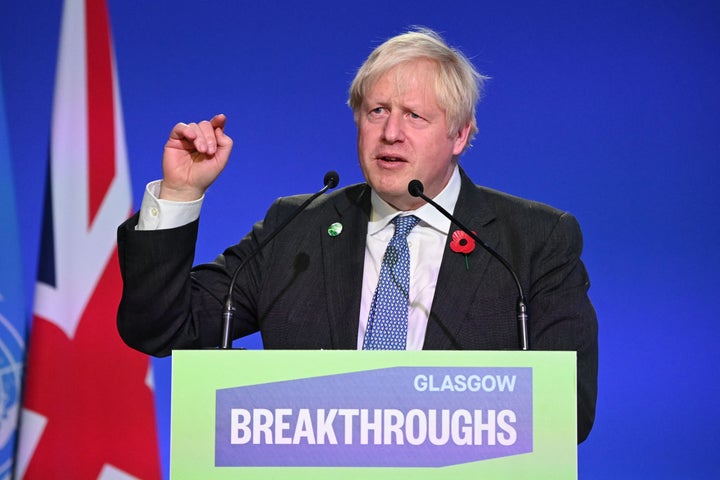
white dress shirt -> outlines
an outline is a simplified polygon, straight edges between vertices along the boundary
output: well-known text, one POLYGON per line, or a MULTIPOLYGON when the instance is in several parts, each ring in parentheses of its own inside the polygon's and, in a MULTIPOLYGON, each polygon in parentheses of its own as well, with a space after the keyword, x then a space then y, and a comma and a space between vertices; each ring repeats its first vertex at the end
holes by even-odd
MULTIPOLYGON (((407 238, 410 255, 410 279, 408 327, 406 350, 422 350, 426 329, 434 295, 447 237, 452 223, 432 206, 427 204, 414 211, 400 212, 388 204, 372 190, 371 199, 372 207, 367 236, 364 266, 357 349, 362 349, 373 296, 378 283, 382 261, 386 248, 394 233, 394 226, 391 222, 396 215, 414 215, 420 219, 418 225, 411 230, 407 238)), ((433 200, 448 211, 453 211, 459 195, 461 182, 457 166, 452 176, 445 188, 433 200)))
MULTIPOLYGON (((388 204, 372 190, 371 197, 371 213, 367 235, 362 288, 357 348, 362 349, 372 298, 378 283, 380 270, 385 250, 394 233, 394 226, 390 221, 397 215, 414 215, 421 220, 407 237, 410 254, 410 281, 407 350, 422 350, 428 320, 447 237, 452 223, 433 207, 427 204, 414 211, 400 212, 388 204)), ((204 197, 191 202, 177 202, 159 199, 160 184, 160 180, 148 184, 142 201, 137 230, 155 230, 179 227, 198 219, 204 197)), ((457 165, 450 179, 443 191, 433 199, 449 212, 453 212, 459 195, 461 182, 457 165)))

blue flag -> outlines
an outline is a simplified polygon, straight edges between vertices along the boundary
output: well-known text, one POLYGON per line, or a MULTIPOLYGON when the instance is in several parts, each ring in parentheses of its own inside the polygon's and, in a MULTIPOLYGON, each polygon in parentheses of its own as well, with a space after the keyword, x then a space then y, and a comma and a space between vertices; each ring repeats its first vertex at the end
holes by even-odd
POLYGON ((20 395, 25 345, 26 313, 23 293, 22 266, 13 179, 10 157, 9 134, 5 115, 4 94, 2 84, 2 76, 0 71, 0 480, 9 479, 13 468, 13 463, 18 415, 20 408, 20 395))

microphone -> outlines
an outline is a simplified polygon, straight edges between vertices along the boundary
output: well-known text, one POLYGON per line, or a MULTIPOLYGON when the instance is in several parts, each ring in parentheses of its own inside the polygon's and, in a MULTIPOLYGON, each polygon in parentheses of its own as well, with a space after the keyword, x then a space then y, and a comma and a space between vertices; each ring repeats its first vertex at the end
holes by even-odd
POLYGON ((420 180, 415 179, 409 182, 408 187, 408 191, 412 196, 421 198, 431 205, 472 238, 503 265, 511 275, 516 285, 518 291, 517 312, 517 317, 520 340, 520 349, 525 351, 530 350, 527 327, 528 323, 527 304, 521 284, 515 272, 509 263, 498 253, 483 241, 473 232, 451 214, 423 193, 425 188, 420 180))
POLYGON ((329 190, 336 187, 339 183, 339 176, 337 172, 333 171, 328 171, 324 177, 324 187, 307 199, 296 209, 247 256, 234 271, 229 285, 228 292, 224 300, 224 306, 222 316, 223 321, 222 328, 222 338, 221 349, 230 349, 232 342, 232 333, 235 308, 232 301, 232 295, 239 274, 251 259, 255 257, 263 248, 315 199, 329 190))

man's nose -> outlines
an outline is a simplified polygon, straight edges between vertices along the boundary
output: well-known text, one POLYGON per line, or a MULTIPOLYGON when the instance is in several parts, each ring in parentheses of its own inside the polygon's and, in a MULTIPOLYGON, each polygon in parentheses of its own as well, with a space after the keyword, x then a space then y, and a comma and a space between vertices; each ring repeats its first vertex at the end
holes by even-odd
POLYGON ((399 142, 404 140, 404 127, 403 123, 404 119, 401 112, 391 111, 387 118, 383 130, 383 139, 389 143, 399 142))

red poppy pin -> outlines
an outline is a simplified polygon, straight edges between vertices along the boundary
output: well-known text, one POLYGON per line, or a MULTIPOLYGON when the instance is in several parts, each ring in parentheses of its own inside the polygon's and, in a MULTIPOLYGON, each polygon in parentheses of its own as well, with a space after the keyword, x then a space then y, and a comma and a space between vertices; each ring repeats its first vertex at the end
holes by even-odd
POLYGON ((464 254, 465 256, 466 269, 469 270, 468 255, 474 251, 475 247, 475 240, 462 230, 457 230, 452 233, 452 239, 450 243, 450 247, 453 252, 464 254))

